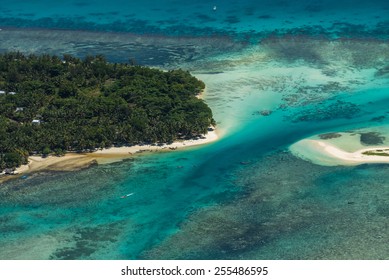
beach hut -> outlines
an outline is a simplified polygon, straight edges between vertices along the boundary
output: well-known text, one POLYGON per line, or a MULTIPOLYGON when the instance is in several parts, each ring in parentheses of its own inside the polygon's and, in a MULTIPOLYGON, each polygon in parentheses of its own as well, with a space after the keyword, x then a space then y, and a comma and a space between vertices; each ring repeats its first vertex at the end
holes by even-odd
POLYGON ((6 168, 4 171, 5 174, 8 175, 14 175, 18 173, 14 171, 16 170, 10 168, 6 168))

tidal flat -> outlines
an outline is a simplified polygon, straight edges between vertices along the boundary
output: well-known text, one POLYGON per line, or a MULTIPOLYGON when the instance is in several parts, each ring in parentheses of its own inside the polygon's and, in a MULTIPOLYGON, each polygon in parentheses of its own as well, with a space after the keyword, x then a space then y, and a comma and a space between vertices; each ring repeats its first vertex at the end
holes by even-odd
MULTIPOLYGON (((55 21, 53 10, 39 11, 32 10, 33 16, 17 15, 10 5, 8 18, 25 19, 24 26, 4 26, 0 32, 1 52, 14 50, 30 53, 72 54, 80 57, 90 54, 104 54, 111 62, 135 62, 167 70, 181 68, 189 71, 206 84, 204 99, 213 111, 220 137, 217 142, 167 153, 147 154, 106 165, 99 165, 75 172, 41 171, 0 185, 0 259, 388 259, 389 191, 388 164, 364 164, 356 166, 322 166, 295 156, 288 148, 299 140, 331 134, 343 136, 329 139, 347 152, 364 145, 360 142, 344 140, 374 131, 380 137, 387 135, 389 115, 389 77, 387 73, 389 57, 387 2, 383 1, 359 1, 351 7, 346 1, 328 1, 320 6, 303 1, 298 5, 274 3, 267 7, 247 1, 236 3, 217 3, 217 14, 204 0, 193 6, 194 16, 184 24, 176 22, 188 16, 176 4, 147 10, 149 1, 143 1, 138 15, 127 13, 132 22, 139 22, 126 31, 123 24, 116 30, 111 30, 113 19, 124 22, 122 13, 98 15, 102 9, 98 0, 92 12, 90 5, 79 6, 77 15, 70 9, 59 14, 69 21, 55 21), (84 30, 76 30, 76 16, 84 25, 84 30), (294 18, 284 23, 286 10, 294 18), (134 194, 124 199, 120 198, 129 192, 134 194), (155 28, 159 19, 161 28, 155 28), (45 21, 38 18, 53 17, 45 21)), ((365 135, 364 140, 372 142, 374 134, 365 135)))

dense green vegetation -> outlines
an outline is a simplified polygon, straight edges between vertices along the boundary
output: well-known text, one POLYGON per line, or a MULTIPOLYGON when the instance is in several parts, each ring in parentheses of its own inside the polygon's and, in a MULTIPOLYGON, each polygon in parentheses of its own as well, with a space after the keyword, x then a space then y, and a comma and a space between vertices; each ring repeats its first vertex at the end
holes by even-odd
POLYGON ((82 60, 65 54, 62 59, 56 56, 44 55, 39 56, 33 55, 26 56, 20 53, 7 53, 0 56, 0 169, 13 168, 26 162, 28 155, 35 154, 47 155, 53 153, 60 155, 66 151, 85 152, 107 147, 148 143, 167 143, 178 139, 191 138, 207 132, 208 127, 214 123, 211 110, 204 102, 195 96, 204 89, 204 84, 182 69, 165 72, 145 67, 124 64, 108 63, 103 56, 88 56, 82 60))
POLYGON ((389 153, 384 152, 381 150, 378 150, 374 151, 366 151, 361 154, 372 156, 389 156, 389 153))

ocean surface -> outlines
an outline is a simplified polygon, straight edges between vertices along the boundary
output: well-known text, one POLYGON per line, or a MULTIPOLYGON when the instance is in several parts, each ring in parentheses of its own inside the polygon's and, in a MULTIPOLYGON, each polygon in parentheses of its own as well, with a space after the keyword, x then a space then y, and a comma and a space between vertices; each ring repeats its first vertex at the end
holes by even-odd
POLYGON ((166 69, 180 68, 188 70, 206 84, 205 100, 213 110, 221 137, 218 141, 207 145, 169 152, 157 152, 138 156, 122 162, 96 166, 76 172, 44 172, 31 174, 25 179, 16 179, 0 185, 0 259, 389 259, 389 164, 375 164, 355 166, 322 166, 295 157, 288 149, 290 145, 304 138, 323 133, 334 132, 373 131, 389 138, 389 2, 376 0, 270 1, 243 0, 239 1, 155 1, 148 0, 76 1, 34 1, 0 0, 0 52, 19 51, 26 53, 72 54, 81 57, 91 54, 103 54, 112 62, 134 61, 139 64, 166 69), (129 193, 134 194, 124 200, 119 197, 129 193))

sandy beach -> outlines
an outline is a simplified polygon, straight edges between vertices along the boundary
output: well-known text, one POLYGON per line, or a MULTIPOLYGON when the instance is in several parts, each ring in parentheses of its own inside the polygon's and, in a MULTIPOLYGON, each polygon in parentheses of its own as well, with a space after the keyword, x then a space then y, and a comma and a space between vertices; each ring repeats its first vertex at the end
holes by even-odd
POLYGON ((19 177, 24 174, 42 171, 71 171, 83 169, 95 164, 106 164, 123 160, 144 152, 169 151, 210 143, 216 141, 219 137, 217 130, 210 131, 201 138, 191 140, 177 141, 170 144, 156 145, 137 145, 125 147, 114 147, 100 150, 90 153, 68 153, 61 157, 53 156, 49 156, 45 158, 38 156, 30 156, 28 165, 23 165, 15 170, 16 175, 4 175, 0 177, 0 183, 4 182, 10 179, 19 177))
POLYGON ((352 152, 345 151, 336 146, 324 141, 309 139, 304 139, 292 145, 290 149, 295 155, 315 163, 328 166, 343 165, 356 165, 368 163, 389 163, 389 146, 381 146, 365 148, 352 152), (364 154, 367 152, 374 153, 372 154, 364 154), (374 155, 380 153, 383 155, 374 155))

